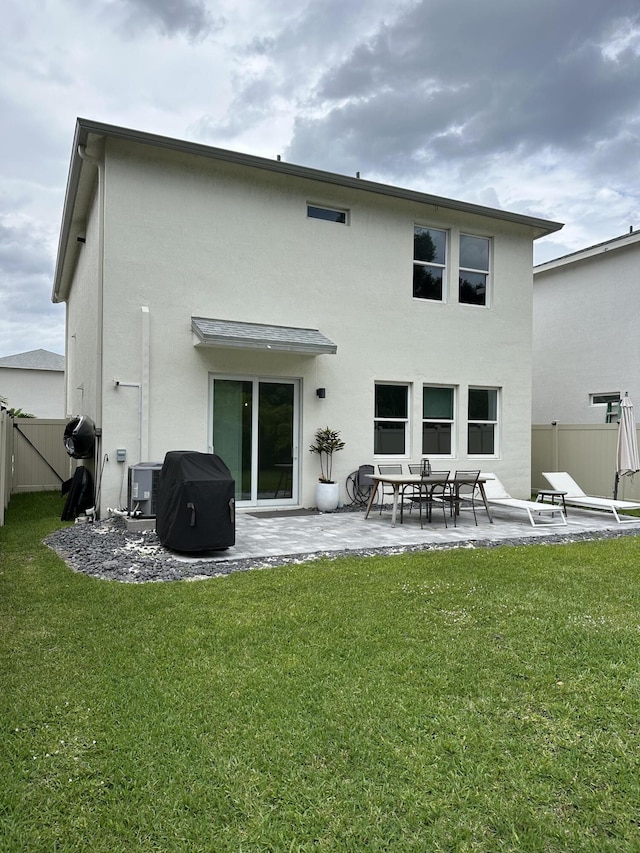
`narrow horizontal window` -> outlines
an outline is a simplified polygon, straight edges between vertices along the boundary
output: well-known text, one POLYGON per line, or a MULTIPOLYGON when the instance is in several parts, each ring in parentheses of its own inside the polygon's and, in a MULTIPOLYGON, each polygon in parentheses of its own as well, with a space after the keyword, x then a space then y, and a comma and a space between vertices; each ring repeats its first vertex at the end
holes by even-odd
POLYGON ((607 405, 612 403, 617 404, 619 403, 621 398, 619 393, 614 393, 610 394, 595 394, 591 395, 591 405, 607 405))
POLYGON ((592 406, 606 407, 605 423, 618 423, 620 419, 620 407, 621 395, 618 393, 608 393, 604 394, 590 394, 590 401, 592 406))
POLYGON ((321 207, 308 204, 307 207, 307 214, 308 218, 311 218, 334 222, 341 224, 347 224, 347 211, 343 210, 321 207))

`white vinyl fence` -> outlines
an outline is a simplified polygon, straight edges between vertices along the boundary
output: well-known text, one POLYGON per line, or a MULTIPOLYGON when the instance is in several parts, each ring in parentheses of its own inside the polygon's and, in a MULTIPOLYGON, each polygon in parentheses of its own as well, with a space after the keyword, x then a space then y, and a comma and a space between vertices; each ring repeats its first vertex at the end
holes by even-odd
MULTIPOLYGON (((65 451, 63 438, 67 420, 13 418, 6 409, 0 407, 0 527, 4 522, 4 514, 12 492, 52 490, 60 488, 61 484, 72 476, 74 463, 65 451)), ((613 495, 618 425, 601 424, 587 425, 563 424, 549 424, 532 426, 532 488, 542 488, 547 484, 542 475, 542 471, 568 471, 587 493, 609 497, 613 495)), ((618 498, 640 501, 640 473, 634 477, 622 477, 618 489, 618 498)))
POLYGON ((0 527, 4 524, 5 511, 8 505, 12 489, 13 479, 13 419, 6 408, 0 405, 0 527))
MULTIPOLYGON (((612 497, 615 483, 618 426, 614 424, 598 424, 580 425, 559 424, 533 425, 532 430, 532 488, 542 488, 549 485, 542 475, 543 471, 567 471, 586 493, 606 497, 612 497)), ((621 477, 618 488, 618 499, 640 501, 640 474, 621 477)))
POLYGON ((4 524, 4 514, 12 493, 57 490, 73 475, 74 461, 68 455, 64 446, 64 431, 68 421, 64 419, 45 419, 13 418, 5 408, 0 408, 0 526, 4 524))

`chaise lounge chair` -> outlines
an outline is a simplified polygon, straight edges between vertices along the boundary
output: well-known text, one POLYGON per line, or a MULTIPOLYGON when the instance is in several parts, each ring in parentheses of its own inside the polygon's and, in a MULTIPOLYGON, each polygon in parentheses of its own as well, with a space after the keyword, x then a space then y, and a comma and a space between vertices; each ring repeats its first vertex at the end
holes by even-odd
POLYGON ((640 509, 640 503, 631 501, 619 500, 587 495, 567 472, 541 472, 554 490, 566 492, 565 503, 586 508, 610 510, 618 523, 626 523, 640 520, 636 517, 622 518, 618 515, 618 510, 640 509))
POLYGON ((567 525, 566 518, 561 506, 536 502, 529 500, 512 498, 507 492, 500 480, 492 473, 483 473, 481 478, 485 479, 484 488, 487 500, 491 506, 525 510, 532 526, 558 526, 567 525), (538 517, 538 524, 534 518, 534 512, 538 517), (542 520, 541 516, 546 516, 549 520, 542 520), (554 516, 559 515, 559 519, 554 516))

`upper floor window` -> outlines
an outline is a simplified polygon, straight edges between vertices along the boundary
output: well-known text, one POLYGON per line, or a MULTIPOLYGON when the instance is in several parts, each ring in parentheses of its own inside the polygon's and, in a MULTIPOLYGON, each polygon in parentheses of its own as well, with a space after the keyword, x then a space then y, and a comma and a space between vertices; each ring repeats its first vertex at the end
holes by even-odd
POLYGON ((408 400, 409 390, 407 385, 397 384, 375 384, 374 446, 374 455, 405 455, 408 444, 409 405, 408 400))
POLYGON ((347 225, 347 211, 343 210, 317 206, 309 204, 307 204, 307 217, 329 221, 347 225))
POLYGON ((490 248, 490 242, 488 238, 460 234, 459 280, 459 302, 463 303, 483 306, 487 304, 487 290, 489 274, 490 248))
POLYGON ((444 289, 447 248, 447 232, 421 226, 414 226, 413 296, 417 298, 442 301, 444 297, 444 289))
POLYGON ((497 455, 498 405, 498 390, 490 388, 469 388, 468 393, 468 455, 497 455))
POLYGON ((422 452, 424 456, 447 455, 452 455, 452 439, 454 423, 454 388, 438 386, 423 386, 422 452))

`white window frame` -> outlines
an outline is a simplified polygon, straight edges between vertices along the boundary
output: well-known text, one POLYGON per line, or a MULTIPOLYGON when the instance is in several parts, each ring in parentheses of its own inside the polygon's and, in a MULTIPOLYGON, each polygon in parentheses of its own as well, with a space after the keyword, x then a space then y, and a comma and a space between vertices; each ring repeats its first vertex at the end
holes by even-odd
POLYGON ((493 253, 493 242, 492 238, 481 234, 473 234, 462 232, 459 234, 458 257, 458 291, 457 296, 459 304, 464 305, 468 305, 475 308, 486 308, 490 307, 491 284, 491 273, 493 253), (474 268, 463 266, 461 262, 462 240, 463 236, 487 241, 488 249, 487 269, 474 268), (460 298, 460 280, 463 272, 476 273, 486 275, 485 299, 483 304, 462 301, 460 298))
POLYGON ((374 449, 374 458, 379 459, 393 458, 394 459, 406 459, 410 458, 411 438, 410 424, 411 422, 411 408, 412 404, 411 393, 411 384, 407 382, 403 382, 376 380, 374 383, 374 449), (391 386, 404 388, 406 392, 406 417, 378 417, 376 414, 376 389, 381 386, 391 386), (404 422, 404 453, 377 453, 375 447, 375 432, 377 423, 397 423, 404 422))
POLYGON ((457 401, 458 391, 457 386, 448 384, 428 383, 423 383, 422 389, 423 393, 421 401, 421 434, 420 439, 421 453, 421 457, 438 458, 454 458, 456 455, 456 439, 457 431, 456 427, 457 419, 457 401), (438 388, 452 391, 452 403, 453 415, 452 419, 440 418, 424 418, 424 388, 438 388), (424 450, 423 443, 424 423, 447 423, 451 425, 451 445, 450 452, 441 454, 428 453, 424 450))
POLYGON ((441 227, 437 227, 422 223, 414 222, 413 236, 414 240, 413 244, 414 248, 413 254, 412 275, 412 298, 420 302, 429 302, 439 304, 443 304, 447 302, 450 252, 451 240, 451 234, 450 230, 441 227), (445 235, 445 240, 444 263, 440 263, 433 261, 423 261, 415 258, 415 237, 417 229, 432 232, 439 232, 445 235), (442 291, 440 299, 434 299, 416 296, 413 290, 414 285, 413 278, 414 271, 416 266, 425 267, 431 267, 442 270, 442 291))
POLYGON ((469 386, 467 392, 467 434, 466 438, 467 450, 467 455, 471 458, 498 458, 500 454, 500 434, 501 412, 501 388, 493 386, 478 386, 469 386), (471 419, 469 416, 468 406, 469 402, 469 393, 474 390, 483 391, 493 391, 496 395, 496 406, 495 419, 471 419), (472 424, 489 424, 493 425, 493 452, 489 453, 472 453, 469 446, 469 426, 472 424))

